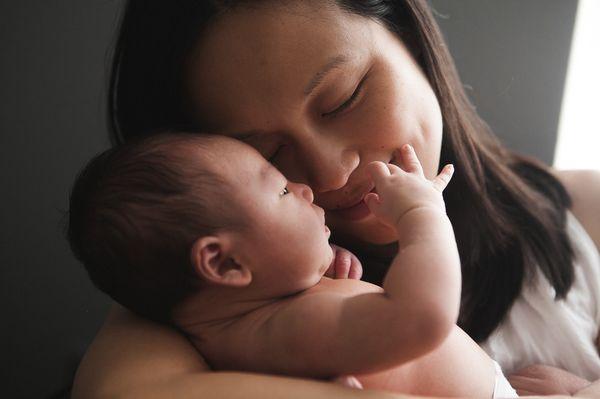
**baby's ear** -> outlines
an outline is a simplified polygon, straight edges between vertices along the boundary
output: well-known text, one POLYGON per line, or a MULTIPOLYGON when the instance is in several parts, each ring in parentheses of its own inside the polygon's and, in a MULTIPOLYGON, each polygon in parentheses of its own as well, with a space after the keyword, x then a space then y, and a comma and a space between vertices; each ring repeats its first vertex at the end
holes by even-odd
POLYGON ((191 251, 191 260, 195 273, 203 280, 211 284, 233 287, 244 287, 249 285, 252 280, 252 272, 244 265, 238 264, 230 255, 231 242, 225 234, 218 236, 209 236, 199 238, 193 245, 191 251))

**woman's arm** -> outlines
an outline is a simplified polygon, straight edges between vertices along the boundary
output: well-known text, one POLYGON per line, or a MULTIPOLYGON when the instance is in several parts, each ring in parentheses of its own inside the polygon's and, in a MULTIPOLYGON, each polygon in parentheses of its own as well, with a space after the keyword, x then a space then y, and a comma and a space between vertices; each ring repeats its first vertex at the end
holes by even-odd
POLYGON ((589 385, 583 389, 577 392, 574 396, 578 397, 589 398, 599 398, 600 396, 600 379, 593 382, 589 385))
POLYGON ((226 372, 208 372, 208 368, 193 346, 175 330, 140 318, 116 304, 111 311, 104 325, 85 355, 77 372, 72 392, 72 399, 105 398, 178 398, 185 399, 215 397, 231 399, 274 398, 381 399, 407 397, 366 390, 351 389, 332 383, 264 375, 226 372))
POLYGON ((554 171, 555 175, 564 186, 571 197, 573 202, 572 207, 572 211, 577 220, 581 223, 600 251, 600 171, 592 170, 569 170, 567 171, 554 171))
MULTIPOLYGON (((555 175, 565 187, 572 199, 572 211, 574 215, 584 228, 600 252, 600 171, 594 170, 569 170, 567 171, 554 171, 555 175)), ((600 330, 597 336, 596 346, 600 352, 600 330)))

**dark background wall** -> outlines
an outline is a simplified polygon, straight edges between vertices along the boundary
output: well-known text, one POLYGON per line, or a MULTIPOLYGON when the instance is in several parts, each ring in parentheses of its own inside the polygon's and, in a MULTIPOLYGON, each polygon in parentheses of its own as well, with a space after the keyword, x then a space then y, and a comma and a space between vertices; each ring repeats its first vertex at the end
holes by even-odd
POLYGON ((109 301, 93 289, 82 269, 71 256, 66 242, 61 235, 61 218, 67 207, 68 191, 78 169, 95 153, 108 145, 104 117, 105 54, 113 33, 118 1, 97 0, 93 1, 71 0, 50 1, 21 0, 0 2, 0 48, 2 60, 0 67, 1 197, 2 226, 0 240, 2 260, 0 281, 2 348, 0 397, 50 397, 69 382, 81 355, 100 326, 109 301))
MULTIPOLYGON (((80 0, 44 1, 22 0, 0 3, 0 48, 2 56, 0 67, 0 174, 2 226, 0 240, 2 260, 0 280, 2 351, 0 397, 53 397, 69 384, 80 357, 103 321, 110 302, 93 289, 81 267, 73 259, 61 232, 63 214, 67 207, 68 191, 77 171, 94 154, 108 146, 104 116, 106 53, 112 38, 121 1, 113 0, 84 1, 80 0)), ((469 93, 483 116, 509 146, 551 163, 577 0, 471 0, 453 1, 431 0, 469 93)))
POLYGON ((477 107, 479 113, 492 127, 495 133, 510 147, 523 153, 533 155, 551 165, 553 158, 570 45, 577 5, 577 0, 430 0, 468 93, 477 107))

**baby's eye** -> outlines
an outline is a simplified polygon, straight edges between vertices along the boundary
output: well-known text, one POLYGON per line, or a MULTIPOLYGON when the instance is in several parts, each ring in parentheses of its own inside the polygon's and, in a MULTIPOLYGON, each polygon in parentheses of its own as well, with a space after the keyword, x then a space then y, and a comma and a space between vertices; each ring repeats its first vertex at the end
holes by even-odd
POLYGON ((287 187, 285 187, 280 193, 279 195, 282 197, 285 195, 289 194, 289 191, 287 187))

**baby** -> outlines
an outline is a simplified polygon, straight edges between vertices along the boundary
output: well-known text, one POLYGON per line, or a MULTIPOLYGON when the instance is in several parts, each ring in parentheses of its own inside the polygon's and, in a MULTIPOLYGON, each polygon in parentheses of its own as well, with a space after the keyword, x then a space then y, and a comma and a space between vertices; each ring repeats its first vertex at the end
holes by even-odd
POLYGON ((309 186, 290 182, 255 150, 240 142, 217 135, 162 134, 103 153, 87 166, 73 188, 70 206, 69 237, 74 253, 84 263, 94 284, 125 306, 155 320, 171 322, 186 333, 214 370, 239 370, 316 378, 354 375, 366 387, 420 395, 484 397, 517 397, 498 366, 456 325, 460 298, 460 262, 452 227, 446 215, 442 193, 453 173, 449 165, 432 181, 426 179, 412 147, 405 145, 397 156, 402 167, 375 161, 366 167, 375 188, 364 199, 374 216, 398 232, 398 253, 390 267, 382 288, 353 278, 333 280, 324 276, 335 259, 322 209, 313 203, 313 194, 309 186))

